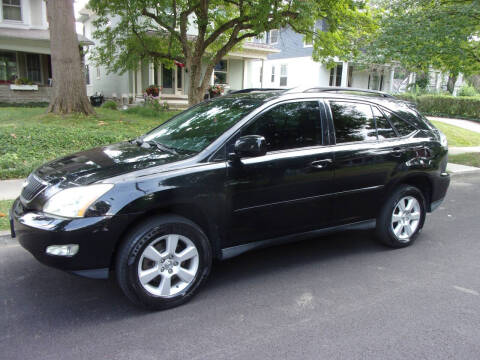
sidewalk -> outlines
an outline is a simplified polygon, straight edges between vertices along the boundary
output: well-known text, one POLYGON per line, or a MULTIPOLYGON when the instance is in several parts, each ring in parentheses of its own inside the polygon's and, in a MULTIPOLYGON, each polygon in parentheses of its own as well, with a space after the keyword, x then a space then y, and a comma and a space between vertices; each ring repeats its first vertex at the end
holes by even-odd
POLYGON ((480 133, 480 122, 478 122, 467 120, 460 119, 444 118, 434 117, 428 116, 427 118, 430 120, 437 121, 451 125, 452 125, 466 129, 471 131, 480 133))
POLYGON ((23 184, 25 180, 23 179, 14 179, 12 180, 0 180, 0 200, 9 200, 14 199, 19 196, 22 188, 22 184, 23 184))

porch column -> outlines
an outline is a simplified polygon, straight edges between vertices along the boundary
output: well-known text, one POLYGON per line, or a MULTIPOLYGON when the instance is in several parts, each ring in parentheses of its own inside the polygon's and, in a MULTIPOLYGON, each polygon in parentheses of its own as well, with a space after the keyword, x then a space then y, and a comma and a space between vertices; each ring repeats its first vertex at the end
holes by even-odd
POLYGON ((390 76, 388 90, 390 92, 394 91, 393 90, 394 76, 395 68, 393 67, 391 67, 390 72, 390 76))
POLYGON ((148 77, 149 85, 154 84, 155 80, 154 79, 154 65, 153 63, 149 63, 148 71, 149 71, 148 77))
POLYGON ((341 83, 341 87, 348 87, 348 62, 343 62, 342 65, 342 70, 341 83))
POLYGON ((244 89, 248 87, 248 61, 249 60, 245 59, 243 61, 243 77, 242 88, 244 89))
POLYGON ((142 70, 141 63, 139 63, 139 67, 136 72, 136 94, 141 96, 143 95, 142 82, 142 70))

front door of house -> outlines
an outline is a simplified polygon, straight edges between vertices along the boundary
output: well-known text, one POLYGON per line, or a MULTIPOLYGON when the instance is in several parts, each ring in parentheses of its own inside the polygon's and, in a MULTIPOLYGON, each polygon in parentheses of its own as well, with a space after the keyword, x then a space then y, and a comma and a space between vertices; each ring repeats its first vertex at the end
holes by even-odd
POLYGON ((165 94, 174 94, 174 74, 172 69, 166 68, 166 67, 162 65, 162 88, 163 86, 162 93, 165 94))

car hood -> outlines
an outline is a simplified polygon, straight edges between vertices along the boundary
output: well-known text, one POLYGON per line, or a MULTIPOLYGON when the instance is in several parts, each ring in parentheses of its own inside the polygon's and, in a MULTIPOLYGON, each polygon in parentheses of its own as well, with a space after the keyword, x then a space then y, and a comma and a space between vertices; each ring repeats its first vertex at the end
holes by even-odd
POLYGON ((76 153, 51 161, 36 169, 35 174, 40 178, 50 183, 57 183, 65 181, 81 185, 85 185, 130 172, 166 164, 185 159, 190 155, 174 154, 160 150, 154 146, 148 148, 140 146, 134 143, 127 142, 123 142, 106 146, 100 147, 76 153))

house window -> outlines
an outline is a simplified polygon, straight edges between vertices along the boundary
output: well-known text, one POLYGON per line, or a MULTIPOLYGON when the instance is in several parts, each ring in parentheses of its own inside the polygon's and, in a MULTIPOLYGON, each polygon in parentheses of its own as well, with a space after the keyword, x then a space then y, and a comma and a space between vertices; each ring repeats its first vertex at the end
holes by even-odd
POLYGON ((341 81, 343 69, 343 65, 341 64, 338 65, 330 70, 330 75, 329 86, 341 86, 341 81))
POLYGON ((90 85, 90 78, 89 65, 87 65, 89 64, 85 65, 85 77, 86 85, 90 85))
POLYGON ((21 2, 21 0, 4 0, 2 1, 3 19, 5 20, 22 21, 21 2))
POLYGON ((278 29, 272 29, 274 30, 270 30, 270 36, 269 43, 273 45, 278 43, 279 31, 278 29))
POLYGON ((25 58, 26 62, 27 72, 27 79, 33 82, 35 82, 39 83, 42 81, 41 74, 41 67, 40 58, 39 54, 26 54, 25 58))
POLYGON ((267 37, 265 31, 264 33, 258 34, 258 35, 254 37, 252 41, 255 43, 259 43, 264 44, 267 42, 267 37))
POLYGON ((215 65, 214 72, 214 84, 227 84, 227 78, 228 64, 227 60, 221 60, 220 62, 215 65))
POLYGON ((100 72, 100 68, 101 67, 97 66, 96 71, 96 79, 99 80, 100 80, 101 75, 100 72))
POLYGON ((7 52, 0 52, 0 83, 8 83, 12 82, 16 79, 17 75, 17 71, 16 54, 12 52, 13 53, 7 52))
POLYGON ((287 79, 288 71, 286 63, 281 65, 280 76, 280 86, 287 86, 287 79))
POLYGON ((271 71, 271 82, 274 83, 275 81, 275 66, 272 66, 271 71))

